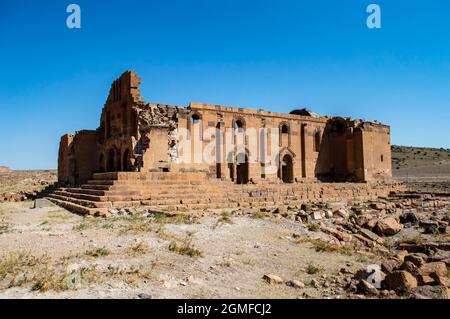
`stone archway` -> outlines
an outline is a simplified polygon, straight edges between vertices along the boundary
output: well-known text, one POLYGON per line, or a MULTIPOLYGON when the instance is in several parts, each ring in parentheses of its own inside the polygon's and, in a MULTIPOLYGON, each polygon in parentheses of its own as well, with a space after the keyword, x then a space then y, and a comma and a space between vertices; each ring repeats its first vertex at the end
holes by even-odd
POLYGON ((130 157, 130 153, 129 149, 126 149, 123 154, 122 159, 122 170, 125 171, 130 171, 131 169, 130 157))
POLYGON ((99 172, 101 173, 105 172, 105 169, 104 156, 102 153, 99 158, 99 172))
POLYGON ((239 184, 247 184, 249 181, 249 169, 248 158, 247 153, 243 162, 237 163, 236 170, 236 183, 239 184))
POLYGON ((284 183, 292 183, 293 181, 293 160, 291 155, 287 154, 285 155, 284 155, 280 164, 281 174, 281 178, 284 183))
POLYGON ((107 172, 114 172, 115 170, 115 162, 116 164, 115 155, 115 151, 114 149, 110 149, 108 153, 107 162, 107 172))

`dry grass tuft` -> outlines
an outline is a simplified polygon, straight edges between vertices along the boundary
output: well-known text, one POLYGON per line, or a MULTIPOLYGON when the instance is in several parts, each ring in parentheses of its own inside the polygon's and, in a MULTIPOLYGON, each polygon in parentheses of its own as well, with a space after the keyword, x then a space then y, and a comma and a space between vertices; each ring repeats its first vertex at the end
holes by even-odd
POLYGON ((192 257, 199 257, 203 256, 203 252, 193 247, 192 246, 192 240, 193 240, 192 236, 188 235, 183 241, 182 243, 178 243, 174 241, 172 241, 169 245, 169 250, 177 253, 181 255, 186 255, 192 257))
POLYGON ((318 273, 322 271, 323 271, 323 267, 319 265, 315 264, 311 262, 311 263, 308 264, 306 268, 306 273, 311 275, 314 274, 318 273))
POLYGON ((110 253, 109 249, 108 249, 105 247, 101 247, 99 248, 94 248, 85 252, 86 255, 97 258, 99 257, 108 256, 110 253))
POLYGON ((128 254, 133 255, 146 254, 144 253, 148 252, 148 244, 145 242, 142 241, 128 248, 128 254))

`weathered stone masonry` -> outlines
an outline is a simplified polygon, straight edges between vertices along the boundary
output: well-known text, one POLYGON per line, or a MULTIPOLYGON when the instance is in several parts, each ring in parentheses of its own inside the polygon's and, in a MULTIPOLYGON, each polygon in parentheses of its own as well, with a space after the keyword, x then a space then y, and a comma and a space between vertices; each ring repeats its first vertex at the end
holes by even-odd
MULTIPOLYGON (((299 189, 293 185, 308 183, 330 183, 335 190, 344 189, 336 183, 344 181, 350 191, 349 182, 362 182, 357 188, 364 189, 371 195, 370 184, 391 180, 390 128, 377 122, 370 122, 337 117, 321 117, 305 109, 294 111, 288 114, 257 110, 197 103, 190 103, 188 107, 157 104, 144 102, 139 92, 140 78, 132 71, 127 71, 113 83, 101 114, 100 127, 96 130, 82 130, 73 135, 65 135, 61 138, 58 165, 58 177, 60 185, 64 187, 59 194, 54 194, 54 200, 92 208, 105 208, 122 204, 141 204, 159 192, 153 191, 154 185, 175 184, 187 189, 191 182, 199 180, 212 186, 205 189, 205 197, 218 183, 233 188, 232 184, 239 184, 245 194, 246 186, 249 192, 273 185, 287 185, 277 189, 299 189), (182 162, 178 159, 184 155, 176 132, 183 129, 193 133, 195 129, 200 130, 201 142, 205 146, 215 140, 217 144, 236 143, 236 139, 228 140, 225 131, 230 128, 239 130, 267 128, 279 130, 279 152, 275 158, 280 169, 270 173, 260 161, 248 163, 247 158, 251 155, 262 158, 261 145, 266 145, 270 154, 271 148, 264 134, 257 135, 258 149, 251 149, 245 141, 243 164, 236 162, 237 153, 227 154, 222 151, 216 151, 215 158, 223 160, 210 163, 199 161, 182 162), (119 189, 124 191, 122 198, 107 197, 108 185, 113 187, 122 183, 122 187, 117 188, 116 196, 119 189), (220 134, 206 135, 207 128, 214 128, 220 134), (131 172, 127 174, 111 174, 111 172, 131 172), (121 182, 119 176, 126 177, 125 182, 121 182)), ((307 199, 304 194, 293 193, 301 199, 307 199)), ((172 197, 177 202, 176 191, 172 197)), ((341 193, 348 197, 354 194, 341 193)))

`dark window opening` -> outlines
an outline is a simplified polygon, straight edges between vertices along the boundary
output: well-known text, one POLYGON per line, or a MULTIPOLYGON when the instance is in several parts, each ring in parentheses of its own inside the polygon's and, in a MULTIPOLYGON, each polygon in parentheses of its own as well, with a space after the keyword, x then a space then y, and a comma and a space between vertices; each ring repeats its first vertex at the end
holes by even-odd
POLYGON ((317 131, 314 136, 314 150, 315 152, 319 152, 320 150, 321 139, 321 135, 320 131, 317 131))

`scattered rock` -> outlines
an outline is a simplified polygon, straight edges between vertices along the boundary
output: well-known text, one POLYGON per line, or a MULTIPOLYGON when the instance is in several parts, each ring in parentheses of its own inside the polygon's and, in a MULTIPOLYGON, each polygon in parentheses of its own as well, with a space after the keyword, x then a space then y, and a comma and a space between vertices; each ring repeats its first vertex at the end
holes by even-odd
POLYGON ((342 208, 338 209, 338 210, 334 212, 334 216, 335 215, 339 217, 344 218, 346 219, 349 218, 349 214, 347 210, 343 208, 342 208))
POLYGON ((430 262, 432 263, 427 263, 422 265, 418 270, 418 274, 424 276, 430 276, 434 275, 441 276, 447 276, 447 268, 445 263, 443 262, 430 262))
POLYGON ((441 286, 419 286, 421 287, 412 288, 410 298, 415 299, 448 299, 450 298, 450 294, 449 289, 441 286))
POLYGON ((381 265, 381 270, 386 273, 390 273, 397 269, 397 268, 401 266, 401 261, 399 261, 394 259, 390 259, 386 261, 384 261, 381 265))
POLYGON ((340 240, 345 242, 349 242, 352 241, 353 236, 342 231, 322 225, 320 228, 322 231, 331 235, 332 235, 340 240))
POLYGON ((399 218, 400 223, 405 224, 409 223, 412 224, 417 224, 418 222, 418 220, 416 216, 413 212, 404 212, 399 218))
POLYGON ((416 287, 417 287, 417 281, 415 277, 406 271, 401 270, 399 271, 395 271, 387 275, 381 285, 386 289, 391 289, 397 291, 403 292, 408 291, 416 287))
POLYGON ((360 281, 357 286, 357 292, 365 295, 374 296, 378 296, 380 293, 375 286, 374 286, 363 279, 363 280, 360 281))
POLYGON ((324 218, 324 213, 321 211, 316 211, 312 213, 312 219, 315 220, 320 220, 324 218))
POLYGON ((375 203, 371 203, 370 206, 373 209, 378 210, 382 210, 386 208, 386 205, 384 203, 380 203, 379 202, 375 203))
POLYGON ((422 222, 421 221, 420 226, 424 228, 424 233, 427 234, 435 234, 439 233, 439 225, 437 222, 431 221, 427 221, 429 222, 422 222))
POLYGON ((275 275, 269 274, 267 274, 262 277, 263 281, 264 279, 267 283, 272 284, 281 284, 285 281, 280 277, 275 275))
POLYGON ((366 228, 370 230, 372 230, 377 224, 379 219, 375 217, 376 218, 372 218, 363 226, 366 228))
POLYGON ((382 219, 379 219, 375 227, 375 232, 381 235, 391 236, 394 235, 399 232, 403 229, 403 225, 397 222, 394 218, 390 217, 382 219))
POLYGON ((295 288, 301 289, 305 287, 305 284, 303 282, 296 280, 290 280, 292 281, 287 281, 286 284, 288 286, 295 288))
POLYGON ((138 293, 138 298, 141 299, 152 299, 152 296, 148 294, 144 293, 140 293, 139 295, 138 293))
POLYGON ((407 261, 411 262, 418 267, 422 266, 425 262, 425 260, 427 256, 423 254, 419 253, 416 253, 412 254, 405 256, 404 260, 405 262, 407 261))

